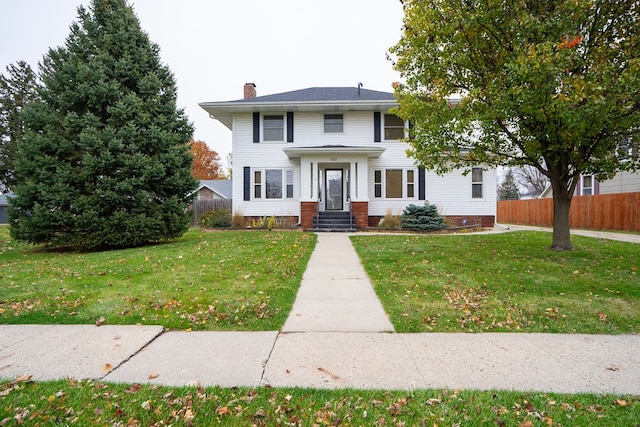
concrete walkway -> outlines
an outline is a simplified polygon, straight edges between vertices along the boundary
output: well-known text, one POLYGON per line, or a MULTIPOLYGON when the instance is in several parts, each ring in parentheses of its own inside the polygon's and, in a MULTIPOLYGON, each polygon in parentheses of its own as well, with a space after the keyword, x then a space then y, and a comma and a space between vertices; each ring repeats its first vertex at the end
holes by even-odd
POLYGON ((164 332, 161 326, 25 325, 0 325, 0 379, 32 374, 34 380, 88 378, 114 382, 174 385, 235 386, 291 386, 323 388, 404 389, 433 388, 504 389, 527 391, 613 393, 640 395, 640 335, 519 334, 515 333, 455 334, 432 333, 410 334, 395 333, 367 278, 346 234, 322 233, 312 255, 292 311, 282 331, 250 332, 164 332))
POLYGON ((319 233, 317 243, 306 269, 291 313, 282 329, 282 333, 302 332, 393 332, 394 328, 384 310, 346 233, 319 233))

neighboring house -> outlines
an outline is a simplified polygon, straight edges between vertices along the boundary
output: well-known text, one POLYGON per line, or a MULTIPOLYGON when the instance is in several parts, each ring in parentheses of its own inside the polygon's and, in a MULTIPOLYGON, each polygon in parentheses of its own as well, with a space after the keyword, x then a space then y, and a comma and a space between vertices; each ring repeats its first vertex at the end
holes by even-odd
POLYGON ((8 196, 12 194, 0 194, 0 224, 7 224, 8 222, 8 209, 9 203, 7 197, 8 196))
MULTIPOLYGON (((640 192, 640 172, 629 172, 625 171, 619 173, 613 178, 609 180, 603 181, 598 180, 596 176, 590 175, 582 175, 576 187, 575 195, 587 195, 610 194, 619 193, 640 192)), ((549 198, 553 197, 553 192, 549 184, 539 198, 549 198)))
POLYGON ((356 228, 375 226, 388 211, 399 216, 406 205, 430 203, 437 205, 439 212, 454 224, 480 224, 493 227, 496 211, 496 169, 475 168, 466 176, 459 171, 440 176, 416 166, 414 160, 406 156, 408 145, 399 141, 407 132, 407 124, 389 111, 399 105, 392 93, 368 90, 357 87, 317 87, 258 97, 253 83, 244 86, 245 97, 239 100, 201 103, 202 108, 232 131, 232 147, 234 167, 233 192, 233 213, 249 219, 265 216, 289 217, 299 222, 304 229, 316 229, 318 219, 334 213, 349 214, 356 228))
POLYGON ((197 199, 232 199, 232 180, 200 180, 200 184, 197 190, 197 199))

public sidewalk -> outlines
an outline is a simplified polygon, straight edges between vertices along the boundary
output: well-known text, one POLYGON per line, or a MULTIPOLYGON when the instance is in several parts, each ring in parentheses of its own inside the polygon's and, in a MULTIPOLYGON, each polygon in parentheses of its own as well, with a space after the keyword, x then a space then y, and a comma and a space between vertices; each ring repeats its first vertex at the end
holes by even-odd
POLYGON ((454 334, 435 333, 395 334, 367 278, 346 234, 322 233, 312 255, 292 311, 282 331, 248 332, 164 332, 161 326, 25 325, 0 325, 0 379, 32 374, 33 380, 85 378, 116 382, 174 385, 233 386, 291 386, 323 388, 404 389, 433 388, 503 389, 528 391, 611 393, 640 395, 640 335, 520 334, 516 333, 454 334))
MULTIPOLYGON (((600 239, 621 241, 640 244, 640 234, 636 234, 620 232, 614 232, 580 229, 571 229, 571 234, 592 237, 600 239)), ((553 229, 549 227, 529 226, 524 225, 502 224, 496 224, 493 232, 499 232, 520 231, 525 230, 536 231, 553 232, 553 229)))

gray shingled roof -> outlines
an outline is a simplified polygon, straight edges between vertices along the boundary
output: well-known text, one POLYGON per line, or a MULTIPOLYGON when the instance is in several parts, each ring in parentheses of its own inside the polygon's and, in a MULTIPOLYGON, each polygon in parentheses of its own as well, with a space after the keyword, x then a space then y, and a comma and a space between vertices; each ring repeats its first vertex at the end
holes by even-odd
POLYGON ((8 201, 7 196, 13 196, 13 193, 8 193, 6 194, 0 194, 0 206, 8 206, 9 202, 8 201))
POLYGON ((230 102, 246 103, 265 102, 271 103, 274 102, 302 102, 325 101, 368 101, 395 100, 393 93, 377 91, 354 87, 312 87, 298 90, 246 99, 242 99, 230 102))
POLYGON ((200 180, 200 185, 198 188, 198 190, 206 186, 207 187, 218 194, 228 199, 232 199, 232 180, 200 180))
POLYGON ((212 117, 224 124, 227 128, 232 129, 233 125, 233 117, 235 113, 276 112, 289 111, 293 112, 310 111, 318 112, 325 111, 337 112, 342 111, 385 111, 398 105, 393 93, 371 90, 355 87, 314 87, 304 89, 281 93, 231 101, 205 102, 198 104, 212 117))

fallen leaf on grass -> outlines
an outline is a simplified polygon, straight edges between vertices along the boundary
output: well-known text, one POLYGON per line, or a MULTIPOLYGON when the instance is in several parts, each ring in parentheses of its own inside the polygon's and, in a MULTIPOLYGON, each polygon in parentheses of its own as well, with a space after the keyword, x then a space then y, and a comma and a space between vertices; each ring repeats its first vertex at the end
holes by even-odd
POLYGON ((102 325, 105 321, 106 320, 104 316, 101 316, 95 323, 98 327, 102 325))
POLYGON ((31 381, 32 375, 23 375, 18 377, 14 380, 15 383, 19 383, 31 381))
POLYGON ((628 403, 624 400, 620 399, 615 401, 617 402, 616 403, 621 407, 625 407, 627 404, 628 403))
POLYGON ((129 388, 125 390, 128 393, 135 393, 141 390, 141 384, 137 383, 133 383, 129 388))

